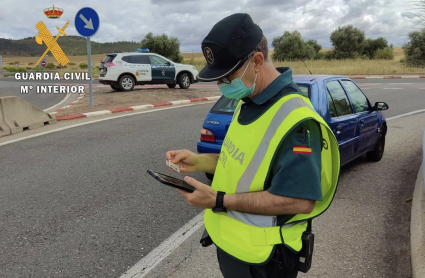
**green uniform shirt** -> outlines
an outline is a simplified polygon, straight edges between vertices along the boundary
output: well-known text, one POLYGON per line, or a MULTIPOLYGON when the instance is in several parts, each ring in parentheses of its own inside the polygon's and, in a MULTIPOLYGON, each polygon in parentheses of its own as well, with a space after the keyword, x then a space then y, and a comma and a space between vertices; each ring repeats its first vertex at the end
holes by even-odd
MULTIPOLYGON (((322 142, 319 124, 312 120, 307 120, 297 125, 289 132, 284 140, 280 144, 272 161, 271 171, 267 177, 265 187, 270 193, 283 196, 303 199, 318 200, 322 200, 321 187, 321 154, 322 142), (312 150, 310 154, 298 153, 294 150, 294 146, 310 146, 312 150)), ((241 108, 238 120, 240 124, 248 124, 256 120, 269 108, 282 97, 291 94, 299 94, 308 97, 307 90, 303 90, 292 80, 292 70, 289 68, 278 68, 281 75, 276 79, 256 97, 252 99, 246 98, 243 99, 244 103, 241 108)), ((278 225, 282 224, 293 216, 286 215, 278 217, 278 225)))

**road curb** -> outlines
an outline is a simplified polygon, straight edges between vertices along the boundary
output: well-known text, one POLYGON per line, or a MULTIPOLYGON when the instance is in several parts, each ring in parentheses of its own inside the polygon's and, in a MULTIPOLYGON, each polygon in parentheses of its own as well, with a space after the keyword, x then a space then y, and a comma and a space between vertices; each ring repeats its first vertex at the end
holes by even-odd
POLYGON ((425 167, 425 133, 424 131, 423 142, 423 161, 418 174, 414 191, 412 204, 411 219, 411 239, 410 237, 411 245, 411 258, 412 270, 413 278, 425 278, 425 263, 424 265, 425 257, 425 167))
POLYGON ((187 104, 195 102, 218 100, 222 96, 214 96, 212 97, 192 98, 190 99, 173 101, 156 103, 151 104, 126 107, 116 108, 108 110, 103 110, 91 112, 77 114, 65 116, 57 116, 56 118, 58 121, 63 120, 70 120, 80 118, 100 116, 117 113, 124 112, 142 110, 156 107, 167 106, 187 104))

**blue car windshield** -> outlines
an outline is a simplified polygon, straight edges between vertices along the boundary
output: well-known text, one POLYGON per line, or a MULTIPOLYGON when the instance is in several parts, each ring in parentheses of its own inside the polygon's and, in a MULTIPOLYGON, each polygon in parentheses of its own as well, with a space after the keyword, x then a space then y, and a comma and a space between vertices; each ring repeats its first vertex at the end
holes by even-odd
POLYGON ((227 98, 223 96, 224 97, 221 97, 213 107, 211 110, 211 112, 216 113, 233 114, 239 101, 237 100, 227 98))
MULTIPOLYGON (((225 97, 221 97, 213 107, 210 111, 214 113, 233 114, 236 108, 239 101, 238 100, 230 99, 225 97)), ((303 93, 305 97, 309 97, 309 86, 305 85, 298 85, 303 93)))
POLYGON ((303 93, 305 97, 309 98, 309 86, 305 85, 303 85, 297 84, 299 88, 300 88, 303 93))

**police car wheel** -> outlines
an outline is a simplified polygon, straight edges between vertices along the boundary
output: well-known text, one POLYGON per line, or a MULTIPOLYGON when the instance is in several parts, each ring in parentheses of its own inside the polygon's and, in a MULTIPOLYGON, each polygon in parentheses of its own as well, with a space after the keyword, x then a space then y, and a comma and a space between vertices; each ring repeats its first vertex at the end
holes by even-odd
POLYGON ((179 80, 179 86, 181 89, 185 89, 189 88, 190 84, 190 78, 188 74, 186 73, 184 73, 180 75, 179 80))
POLYGON ((213 180, 214 174, 206 173, 205 172, 206 177, 211 181, 213 180))
POLYGON ((383 128, 379 134, 378 140, 373 151, 367 153, 366 155, 368 159, 368 160, 376 162, 380 161, 382 159, 385 147, 385 131, 383 128))
POLYGON ((111 88, 116 91, 122 91, 118 85, 110 85, 111 88))
POLYGON ((170 88, 175 88, 177 84, 175 83, 171 83, 173 84, 168 84, 166 85, 170 88))
POLYGON ((124 91, 129 91, 133 90, 134 86, 135 86, 135 82, 133 77, 129 75, 125 75, 121 77, 119 81, 119 88, 124 91))

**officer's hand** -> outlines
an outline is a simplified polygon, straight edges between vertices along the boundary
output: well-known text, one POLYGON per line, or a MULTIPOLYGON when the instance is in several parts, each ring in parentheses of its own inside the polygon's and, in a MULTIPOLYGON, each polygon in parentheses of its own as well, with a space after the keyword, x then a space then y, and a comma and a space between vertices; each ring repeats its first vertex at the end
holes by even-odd
MULTIPOLYGON (((176 150, 168 151, 166 154, 166 159, 178 165, 180 169, 180 172, 185 173, 189 173, 197 171, 198 157, 198 155, 188 150, 184 149, 185 150, 176 150)), ((171 169, 174 171, 173 169, 169 167, 171 169)))
POLYGON ((197 189, 192 193, 177 189, 178 193, 183 196, 190 205, 197 208, 211 208, 215 207, 216 203, 217 192, 208 185, 202 183, 193 178, 187 176, 183 179, 189 184, 197 189))

